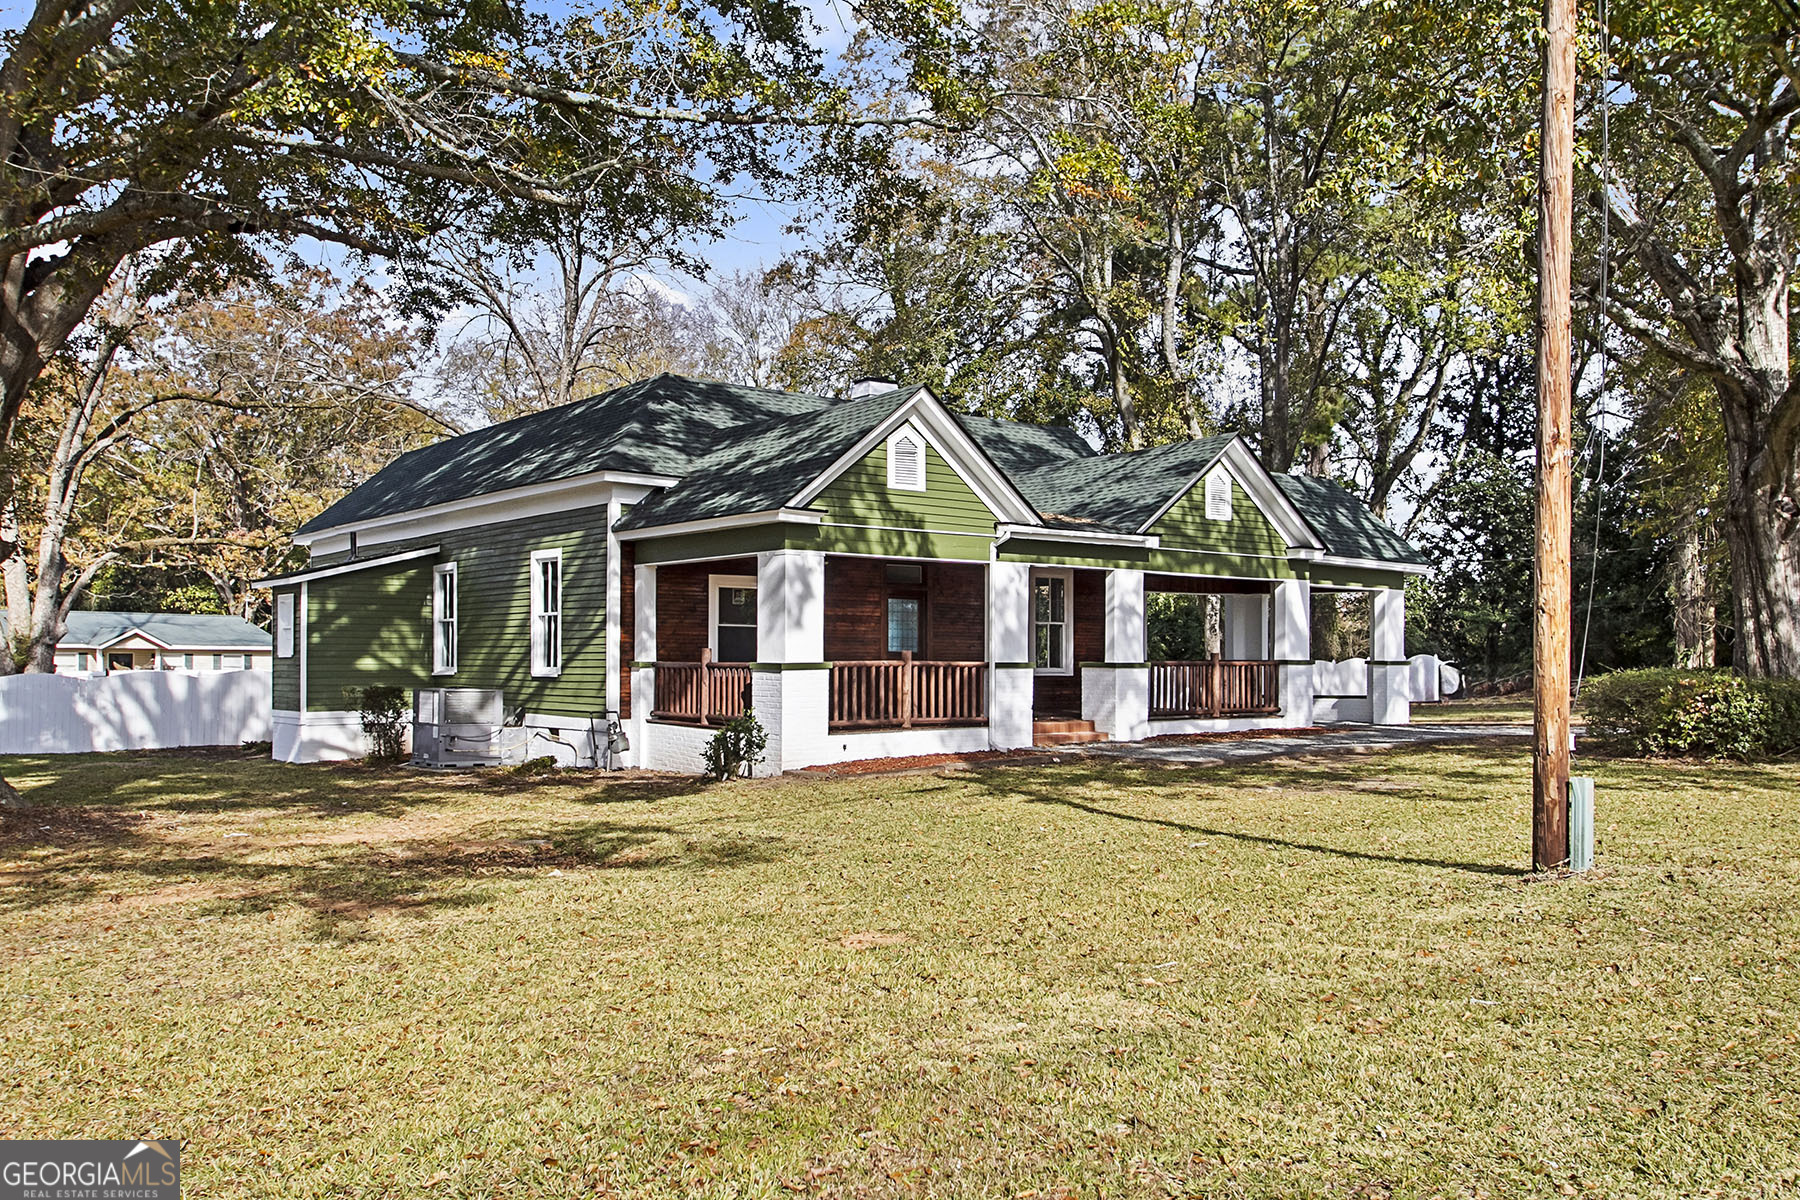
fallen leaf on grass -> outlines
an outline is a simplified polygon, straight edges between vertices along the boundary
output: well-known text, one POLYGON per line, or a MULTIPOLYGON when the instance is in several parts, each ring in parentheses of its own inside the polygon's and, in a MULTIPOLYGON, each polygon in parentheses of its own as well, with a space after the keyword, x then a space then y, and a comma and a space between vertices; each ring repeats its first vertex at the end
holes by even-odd
POLYGON ((863 949, 884 946, 907 944, 913 939, 905 933, 873 931, 863 931, 847 934, 840 938, 840 944, 849 949, 863 949))

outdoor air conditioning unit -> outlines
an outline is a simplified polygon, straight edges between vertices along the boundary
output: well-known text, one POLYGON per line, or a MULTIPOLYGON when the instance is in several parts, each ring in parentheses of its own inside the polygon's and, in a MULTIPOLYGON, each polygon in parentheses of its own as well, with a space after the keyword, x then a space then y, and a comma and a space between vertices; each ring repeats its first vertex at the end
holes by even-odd
POLYGON ((418 765, 438 767, 492 766, 524 761, 528 730, 507 723, 501 689, 437 688, 414 691, 413 762, 418 765))

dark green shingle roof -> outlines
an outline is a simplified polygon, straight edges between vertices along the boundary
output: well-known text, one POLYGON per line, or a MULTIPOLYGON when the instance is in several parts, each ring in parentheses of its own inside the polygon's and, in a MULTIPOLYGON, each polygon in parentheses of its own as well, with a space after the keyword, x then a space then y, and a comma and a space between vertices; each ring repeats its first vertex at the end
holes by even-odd
POLYGON ((634 529, 730 515, 767 511, 780 507, 918 391, 914 386, 853 400, 841 401, 816 412, 768 420, 733 430, 725 445, 692 463, 683 482, 632 507, 617 528, 634 529))
MULTIPOLYGON (((912 387, 847 401, 663 376, 453 438, 403 456, 301 528, 312 532, 519 487, 607 470, 679 477, 681 482, 634 505, 619 526, 634 529, 777 509, 921 389, 912 387)), ((1053 528, 1138 532, 1216 460, 1233 439, 1221 436, 1121 454, 1099 454, 1072 428, 1034 425, 976 416, 957 416, 963 428, 1053 528)), ((1329 481, 1282 475, 1276 481, 1335 555, 1423 565, 1423 556, 1352 495, 1329 481)))
POLYGON ((1356 496, 1335 482, 1317 477, 1300 475, 1277 475, 1275 480, 1334 555, 1424 566, 1429 564, 1422 554, 1391 527, 1379 518, 1356 496))
POLYGON ((1042 467, 1074 459, 1092 457, 1098 454, 1075 429, 1065 426, 1046 426, 978 416, 958 415, 960 424, 1003 472, 1016 479, 1020 475, 1042 467))
POLYGON ((685 476, 693 462, 721 446, 745 425, 834 407, 834 401, 821 397, 694 380, 665 375, 455 437, 405 454, 303 526, 299 532, 306 533, 518 487, 606 470, 685 476))
POLYGON ((73 647, 99 647, 109 644, 136 629, 170 647, 215 650, 268 650, 271 645, 270 634, 240 617, 212 614, 155 613, 127 611, 74 611, 69 613, 65 632, 58 645, 73 647))
POLYGON ((1135 532, 1192 483, 1230 444, 1233 437, 1224 435, 1120 454, 1098 455, 1054 463, 1015 477, 1015 483, 1049 523, 1073 526, 1096 526, 1119 532, 1135 532))

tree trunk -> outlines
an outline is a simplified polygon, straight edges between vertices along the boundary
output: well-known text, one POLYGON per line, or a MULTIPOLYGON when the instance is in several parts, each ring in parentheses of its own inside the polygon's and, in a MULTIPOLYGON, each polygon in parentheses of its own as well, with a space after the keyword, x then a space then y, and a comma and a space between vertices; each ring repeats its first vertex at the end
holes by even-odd
POLYGON ((1683 519, 1676 536, 1675 557, 1671 567, 1669 594, 1672 604, 1676 667, 1690 669, 1715 667, 1714 600, 1704 563, 1701 523, 1697 514, 1690 512, 1683 519))
POLYGON ((28 566, 20 540, 21 534, 16 517, 15 502, 9 502, 0 511, 0 543, 11 548, 0 564, 0 588, 4 593, 0 610, 0 676, 16 673, 20 669, 30 627, 30 586, 28 566))
POLYGON ((1727 498, 1725 524, 1737 635, 1734 645, 1734 664, 1740 672, 1753 677, 1800 678, 1800 477, 1799 430, 1784 429, 1764 415, 1785 407, 1788 424, 1800 423, 1795 399, 1781 394, 1768 398, 1753 396, 1745 388, 1721 385, 1718 390, 1724 409, 1727 450, 1727 498))

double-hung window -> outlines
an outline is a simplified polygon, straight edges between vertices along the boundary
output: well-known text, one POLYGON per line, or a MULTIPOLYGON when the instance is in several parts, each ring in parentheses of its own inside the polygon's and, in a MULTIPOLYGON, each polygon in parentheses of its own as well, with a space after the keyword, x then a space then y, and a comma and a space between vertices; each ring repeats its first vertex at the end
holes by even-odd
POLYGON ((918 563, 888 563, 884 571, 889 588, 886 608, 887 626, 886 648, 890 654, 910 652, 916 655, 922 651, 922 631, 925 609, 923 565, 918 563))
POLYGON ((290 591, 276 595, 276 654, 284 658, 293 657, 295 650, 295 596, 290 591))
POLYGON ((1033 666, 1039 674, 1069 675, 1073 673, 1072 660, 1073 649, 1069 605, 1072 576, 1069 572, 1043 572, 1032 575, 1032 604, 1033 666))
POLYGON ((453 674, 457 671, 458 586, 457 565, 453 561, 434 568, 433 591, 433 673, 439 675, 453 674))
POLYGON ((562 663, 562 631, 561 612, 562 590, 562 550, 535 551, 531 557, 531 671, 534 676, 558 676, 562 663))

